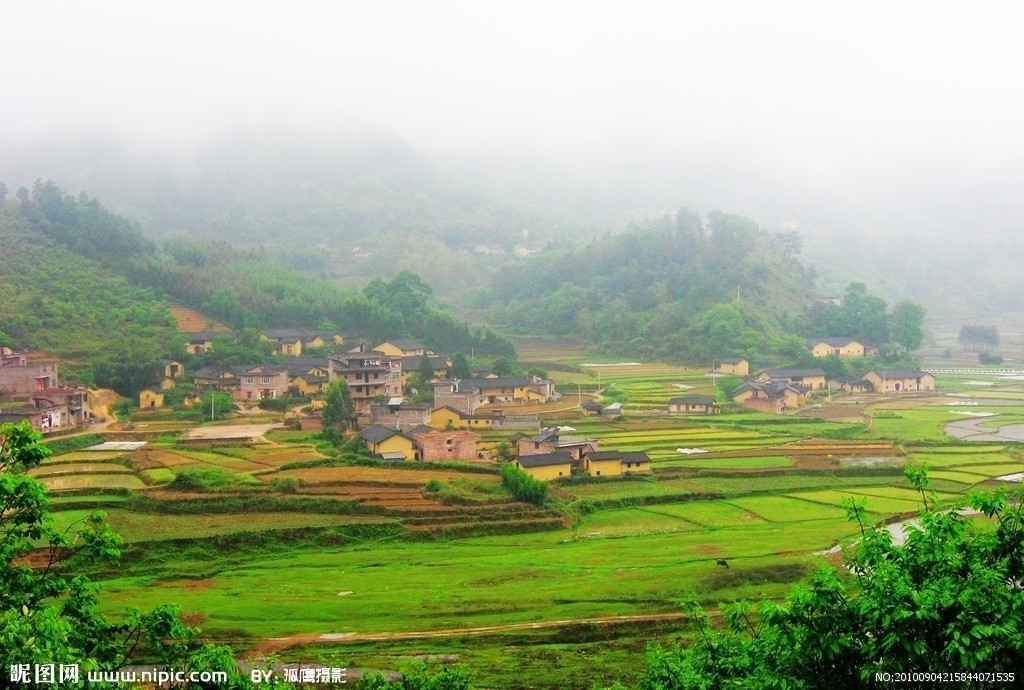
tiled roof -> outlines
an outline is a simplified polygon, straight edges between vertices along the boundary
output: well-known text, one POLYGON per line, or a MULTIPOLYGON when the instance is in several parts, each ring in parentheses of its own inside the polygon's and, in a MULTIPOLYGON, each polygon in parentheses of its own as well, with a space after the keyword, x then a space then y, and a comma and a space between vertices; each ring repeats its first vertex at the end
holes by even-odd
POLYGON ((569 452, 556 452, 554 453, 536 455, 522 456, 518 458, 518 463, 524 467, 535 467, 566 464, 571 464, 575 461, 569 452))

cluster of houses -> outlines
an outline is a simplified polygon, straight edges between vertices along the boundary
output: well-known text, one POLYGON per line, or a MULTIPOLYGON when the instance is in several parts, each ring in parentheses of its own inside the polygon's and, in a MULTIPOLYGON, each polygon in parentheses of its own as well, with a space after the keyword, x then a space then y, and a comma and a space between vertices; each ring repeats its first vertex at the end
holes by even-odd
POLYGON ((535 479, 550 480, 568 477, 575 473, 585 473, 594 477, 611 477, 632 473, 651 472, 651 459, 642 452, 599 451, 597 440, 563 435, 563 429, 559 427, 545 429, 533 436, 519 432, 512 436, 516 454, 515 465, 535 479))
MULTIPOLYGON (((781 413, 805 406, 808 394, 825 391, 856 393, 882 393, 886 394, 931 391, 935 389, 935 380, 932 374, 915 369, 901 368, 871 370, 862 377, 831 377, 821 368, 794 368, 762 369, 751 376, 747 359, 724 359, 716 372, 748 377, 730 393, 732 400, 747 407, 766 412, 781 413)), ((875 356, 879 348, 848 338, 824 338, 805 341, 814 357, 837 356, 847 358, 875 356)), ((674 414, 718 414, 720 410, 712 398, 688 397, 677 397, 669 400, 668 411, 674 414)))
MULTIPOLYGON (((384 398, 399 399, 412 378, 427 362, 430 368, 436 407, 452 407, 466 416, 473 416, 479 407, 499 405, 524 405, 547 402, 557 395, 551 382, 537 377, 500 377, 483 369, 478 377, 458 380, 449 378, 451 363, 447 356, 437 354, 416 341, 401 339, 383 342, 371 348, 361 344, 347 351, 318 357, 305 357, 300 354, 322 341, 308 339, 311 335, 269 330, 263 337, 274 342, 279 351, 289 355, 280 364, 239 366, 206 367, 195 372, 192 377, 197 393, 216 390, 228 393, 239 403, 257 402, 261 399, 288 396, 311 396, 323 393, 331 381, 342 380, 346 382, 359 414, 369 415, 374 404, 384 398)), ((163 381, 151 391, 171 388, 182 373, 170 374, 168 367, 175 367, 175 372, 184 372, 180 363, 167 361, 163 381)), ((338 344, 344 338, 335 333, 331 342, 338 344)), ((312 334, 321 339, 324 334, 312 334)))
MULTIPOLYGON (((870 370, 862 377, 831 377, 821 368, 786 368, 758 370, 751 376, 749 361, 741 358, 723 358, 713 367, 712 374, 726 374, 746 377, 745 381, 731 391, 730 397, 735 402, 756 410, 779 414, 804 407, 809 394, 822 391, 891 394, 931 391, 936 388, 933 374, 914 369, 900 368, 870 370)), ((879 355, 879 347, 848 338, 822 338, 806 340, 805 344, 813 355, 820 358, 831 356, 855 358, 879 355)), ((712 397, 681 396, 668 399, 668 413, 683 415, 716 415, 722 410, 712 397)))
POLYGON ((30 363, 27 354, 8 347, 0 347, 0 391, 6 396, 26 399, 25 404, 0 410, 0 423, 28 420, 32 427, 41 431, 54 431, 68 429, 88 423, 90 416, 88 401, 88 390, 82 387, 60 386, 58 382, 58 366, 56 362, 30 363))

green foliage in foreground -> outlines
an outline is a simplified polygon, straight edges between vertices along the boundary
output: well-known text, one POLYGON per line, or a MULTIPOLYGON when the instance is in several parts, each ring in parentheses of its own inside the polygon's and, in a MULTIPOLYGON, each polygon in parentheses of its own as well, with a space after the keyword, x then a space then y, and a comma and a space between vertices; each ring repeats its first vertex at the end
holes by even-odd
POLYGON ((549 488, 547 482, 533 478, 510 462, 504 462, 500 467, 500 473, 503 483, 516 498, 520 500, 540 505, 546 500, 549 488))
POLYGON ((434 675, 430 674, 424 664, 420 663, 403 671, 403 677, 399 680, 389 681, 383 674, 368 674, 361 677, 355 685, 356 690, 467 690, 471 687, 472 675, 465 669, 461 667, 455 667, 442 669, 434 675))
MULTIPOLYGON (((928 477, 922 470, 908 468, 907 478, 921 493, 926 506, 918 527, 908 526, 906 544, 894 546, 891 531, 869 529, 862 502, 849 502, 846 507, 860 528, 862 537, 847 556, 847 565, 857 578, 853 588, 833 569, 823 568, 783 603, 764 601, 756 614, 747 601, 725 607, 726 631, 712 629, 709 618, 693 600, 685 605, 701 629, 701 642, 689 648, 651 651, 649 668, 639 687, 645 690, 684 688, 782 688, 805 689, 870 686, 880 672, 1005 672, 1018 670, 1024 647, 1024 601, 1020 582, 1024 561, 1024 510, 1001 494, 973 495, 969 503, 996 524, 975 523, 954 510, 930 511, 924 490, 928 477)), ((930 680, 906 687, 932 687, 930 680)))
POLYGON ((207 685, 203 687, 245 687, 229 650, 199 643, 196 630, 182 622, 175 607, 158 606, 148 613, 129 609, 123 621, 112 624, 96 613, 96 586, 80 572, 93 563, 117 561, 121 539, 103 524, 103 514, 92 514, 83 523, 63 531, 53 528, 47 498, 42 484, 20 471, 36 466, 50 454, 39 442, 40 436, 24 423, 0 425, 0 515, 4 516, 0 538, 0 665, 6 674, 31 673, 31 664, 78 665, 80 680, 61 682, 63 688, 111 688, 113 683, 87 683, 87 672, 115 670, 133 662, 133 654, 144 654, 158 664, 183 669, 225 670, 229 679, 227 685, 207 685), (41 543, 46 545, 44 567, 34 568, 22 560, 41 543))

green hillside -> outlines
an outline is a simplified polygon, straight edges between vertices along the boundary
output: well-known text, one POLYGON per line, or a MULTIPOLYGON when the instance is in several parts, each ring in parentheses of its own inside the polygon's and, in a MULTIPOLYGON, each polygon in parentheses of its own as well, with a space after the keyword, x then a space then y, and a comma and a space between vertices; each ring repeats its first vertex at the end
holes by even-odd
POLYGON ((112 339, 146 341, 167 353, 175 322, 166 305, 171 300, 203 310, 237 328, 337 328, 350 335, 374 339, 413 337, 439 351, 514 357, 514 349, 507 339, 486 328, 472 328, 434 306, 431 287, 414 274, 405 271, 389 282, 375 278, 359 293, 280 265, 273 251, 236 249, 224 243, 168 242, 163 253, 143 237, 140 228, 103 208, 94 198, 65 195, 55 183, 39 181, 31 191, 19 190, 18 199, 1 206, 3 222, 0 239, 6 247, 0 265, 0 276, 6 297, 0 313, 0 329, 20 345, 42 348, 79 362, 103 352, 112 339))
POLYGON ((575 335, 603 345, 610 353, 710 362, 710 358, 736 354, 759 359, 770 353, 796 353, 801 345, 793 339, 797 316, 814 295, 814 274, 799 262, 800 239, 793 233, 770 233, 743 216, 712 212, 705 220, 683 208, 674 220, 667 217, 638 226, 624 233, 547 252, 527 262, 510 265, 498 276, 493 290, 481 297, 493 319, 519 331, 575 335))
POLYGON ((61 243, 45 234, 22 214, 17 204, 7 203, 0 207, 0 271, 0 329, 18 345, 37 348, 58 354, 71 361, 84 362, 103 349, 113 337, 126 336, 136 339, 156 340, 173 330, 175 321, 167 307, 166 297, 158 290, 135 285, 94 259, 74 253, 61 243))

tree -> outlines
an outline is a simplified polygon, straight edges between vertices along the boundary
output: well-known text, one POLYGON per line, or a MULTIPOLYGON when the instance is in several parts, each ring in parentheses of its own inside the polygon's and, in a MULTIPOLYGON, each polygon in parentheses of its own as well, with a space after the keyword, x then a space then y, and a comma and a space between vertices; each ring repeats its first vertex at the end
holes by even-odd
MULTIPOLYGON (((973 495, 968 502, 990 519, 987 523, 970 520, 955 509, 935 510, 926 491, 928 479, 924 468, 907 468, 907 478, 926 504, 918 525, 907 524, 905 544, 894 544, 891 531, 870 527, 863 500, 846 503, 849 516, 858 524, 862 538, 846 552, 847 568, 856 577, 852 585, 833 568, 821 567, 808 584, 796 590, 781 604, 765 601, 756 616, 747 601, 724 608, 727 629, 721 633, 709 627, 709 619, 692 600, 686 605, 700 628, 701 640, 689 649, 655 650, 641 688, 784 688, 802 689, 873 686, 876 672, 1004 672, 1018 670, 1024 641, 1024 600, 1020 586, 1024 565, 1024 508, 1001 493, 973 495)), ((906 687, 933 687, 931 680, 906 687)))
POLYGON ((228 413, 235 409, 234 399, 230 394, 222 391, 209 390, 202 397, 199 410, 201 419, 221 420, 227 417, 228 413))
POLYGON ((434 379, 434 369, 431 363, 428 355, 424 354, 421 358, 417 372, 420 382, 427 385, 434 379))
POLYGON ((98 386, 115 390, 119 394, 128 398, 136 398, 143 389, 159 380, 162 367, 162 361, 159 350, 153 342, 136 338, 123 337, 111 343, 104 355, 93 361, 93 379, 98 386))
POLYGON ((0 204, 5 204, 7 192, 8 194, 8 189, 5 183, 0 182, 0 204))
POLYGON ((899 345, 907 352, 918 349, 922 343, 924 334, 923 325, 926 310, 924 306, 910 301, 904 300, 895 305, 890 316, 890 342, 899 345))
POLYGON ((965 325, 961 327, 958 340, 963 345, 976 348, 982 346, 997 347, 1000 341, 998 330, 995 326, 985 326, 973 324, 971 325, 965 325))
POLYGON ((886 313, 887 307, 885 300, 868 293, 866 286, 862 283, 854 282, 847 286, 841 308, 846 328, 840 328, 845 332, 829 334, 835 336, 851 336, 863 338, 868 343, 878 344, 889 342, 889 321, 886 313))
POLYGON ((182 623, 177 607, 162 605, 147 613, 130 609, 122 622, 111 623, 95 612, 97 587, 83 573, 91 566, 118 560, 121 541, 103 522, 103 513, 94 513, 66 530, 53 528, 44 486, 24 472, 38 465, 51 453, 38 443, 42 437, 25 423, 0 425, 0 664, 5 678, 28 671, 33 665, 78 666, 79 682, 61 682, 59 688, 112 688, 114 684, 85 681, 89 672, 114 671, 132 662, 132 651, 142 646, 161 663, 179 670, 199 669, 227 671, 228 683, 202 687, 251 688, 248 679, 241 676, 230 649, 200 643, 196 630, 182 623))
POLYGON ((510 358, 502 356, 495 359, 492 364, 492 371, 499 376, 508 376, 512 374, 515 369, 515 363, 510 358))
POLYGON ((472 372, 468 360, 464 354, 460 353, 456 353, 452 358, 452 364, 449 376, 453 379, 467 379, 472 378, 472 372))
POLYGON ((339 379, 330 383, 325 396, 325 406, 322 413, 322 421, 324 428, 347 429, 352 426, 356 418, 355 405, 346 382, 339 379))

